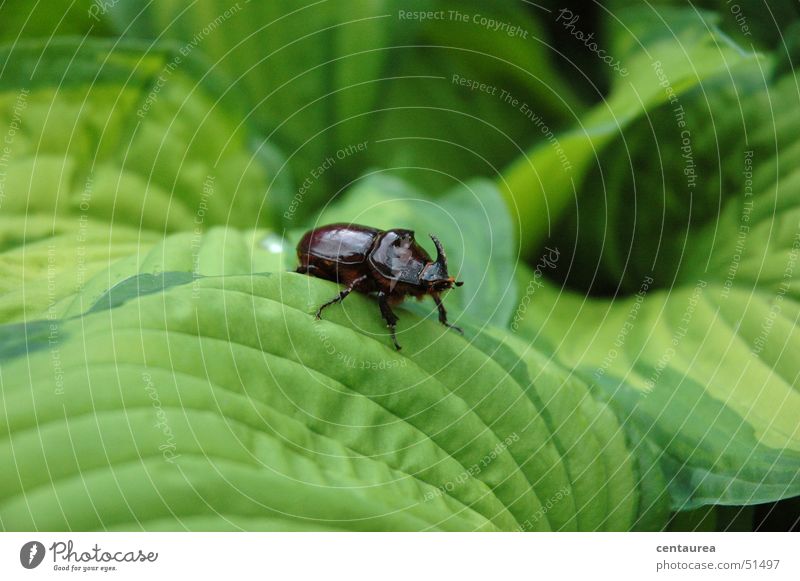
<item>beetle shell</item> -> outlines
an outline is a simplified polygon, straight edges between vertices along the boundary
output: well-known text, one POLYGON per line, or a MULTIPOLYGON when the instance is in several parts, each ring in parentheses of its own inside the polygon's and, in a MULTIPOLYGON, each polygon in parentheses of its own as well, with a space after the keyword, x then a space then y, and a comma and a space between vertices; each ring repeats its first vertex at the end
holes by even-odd
POLYGON ((333 224, 326 227, 311 230, 304 235, 297 247, 299 258, 303 261, 303 255, 344 264, 359 264, 365 262, 377 236, 382 232, 377 229, 363 226, 343 224, 333 224))

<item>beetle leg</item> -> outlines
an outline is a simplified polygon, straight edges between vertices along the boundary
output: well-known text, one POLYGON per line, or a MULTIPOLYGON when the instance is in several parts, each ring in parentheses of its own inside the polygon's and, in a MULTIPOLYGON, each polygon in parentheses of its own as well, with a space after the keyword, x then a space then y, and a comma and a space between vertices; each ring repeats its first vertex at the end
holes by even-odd
POLYGON ((366 275, 354 280, 334 298, 320 306, 317 311, 315 317, 317 319, 321 319, 321 313, 324 308, 342 301, 347 296, 353 291, 356 286, 367 278, 366 275))
POLYGON ((447 312, 439 295, 437 294, 432 294, 438 310, 439 314, 439 322, 448 327, 462 334, 463 336, 463 330, 459 327, 455 325, 448 322, 447 317, 447 312))
POLYGON ((389 328, 391 337, 395 347, 399 351, 401 347, 397 341, 396 336, 396 325, 398 318, 391 309, 391 308, 388 302, 388 294, 383 292, 378 292, 378 301, 382 316, 387 323, 387 327, 389 328))

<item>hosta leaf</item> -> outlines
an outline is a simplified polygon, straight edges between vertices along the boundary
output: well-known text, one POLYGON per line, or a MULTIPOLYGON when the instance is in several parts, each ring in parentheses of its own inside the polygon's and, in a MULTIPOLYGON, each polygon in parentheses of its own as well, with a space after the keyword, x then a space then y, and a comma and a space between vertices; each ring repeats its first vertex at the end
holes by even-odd
MULTIPOLYGON (((624 138, 627 148, 609 149, 601 160, 609 189, 605 200, 585 195, 574 220, 580 240, 568 265, 570 284, 582 283, 615 295, 613 299, 590 298, 549 285, 538 289, 519 327, 521 333, 592 385, 594 392, 607 399, 625 425, 630 425, 655 452, 667 477, 674 509, 685 510, 708 504, 758 504, 800 494, 800 396, 797 389, 800 367, 792 354, 800 349, 797 259, 800 252, 800 198, 797 194, 798 106, 797 77, 776 78, 770 62, 762 58, 756 63, 734 67, 723 77, 712 79, 630 127, 624 138), (688 155, 682 144, 687 131, 691 136, 688 155), (677 126, 676 110, 687 125, 677 126), (598 270, 605 284, 596 284, 598 270)), ((574 249, 561 247, 562 255, 574 249)))
MULTIPOLYGON (((615 48, 629 74, 624 77, 616 76, 610 93, 605 100, 582 118, 574 130, 557 135, 557 142, 549 141, 539 145, 516 161, 499 182, 521 228, 521 246, 525 254, 534 253, 548 237, 557 235, 556 227, 567 210, 583 210, 587 200, 593 211, 580 223, 581 228, 590 227, 608 211, 604 205, 608 193, 604 191, 605 168, 599 165, 599 154, 622 136, 630 124, 668 101, 672 93, 679 99, 685 93, 696 89, 702 91, 707 82, 742 66, 754 65, 758 57, 733 44, 713 26, 715 16, 699 12, 664 8, 659 9, 660 16, 653 16, 653 7, 630 8, 615 17, 624 23, 618 25, 620 37, 615 48), (640 20, 656 23, 650 27, 636 26, 640 20), (624 45, 636 47, 627 54, 623 51, 624 45), (596 179, 586 179, 593 171, 600 174, 596 179)), ((628 146, 623 141, 614 151, 617 155, 628 156, 628 146)), ((620 203, 620 207, 629 215, 632 206, 620 203)), ((644 148, 641 154, 654 155, 653 148, 644 148)), ((593 240, 592 252, 603 247, 593 240)))
POLYGON ((266 231, 240 231, 219 227, 211 229, 202 235, 185 233, 174 234, 163 239, 146 251, 116 261, 90 279, 80 291, 60 302, 53 311, 60 316, 77 316, 90 309, 95 310, 111 308, 139 295, 152 293, 176 285, 186 284, 201 276, 241 275, 255 273, 288 271, 287 260, 295 261, 292 253, 287 254, 282 246, 274 247, 279 240, 275 235, 266 231))
POLYGON ((196 65, 176 47, 165 48, 93 39, 58 39, 45 42, 20 42, 2 49, 3 68, 0 72, 0 126, 7 127, 2 154, 3 178, 0 183, 4 215, 74 217, 76 230, 79 221, 92 219, 160 231, 188 230, 220 224, 248 227, 270 223, 265 196, 285 185, 265 157, 251 154, 246 129, 240 125, 234 94, 220 89, 211 76, 201 79, 196 65))
MULTIPOLYGON (((141 278, 140 284, 160 284, 162 272, 174 272, 191 277, 287 270, 286 259, 294 261, 293 253, 286 254, 278 237, 264 230, 240 231, 221 227, 211 228, 205 232, 180 233, 161 238, 147 231, 139 232, 122 227, 111 229, 101 223, 90 222, 76 232, 71 232, 72 220, 64 228, 64 232, 0 253, 0 271, 2 275, 0 306, 0 321, 6 322, 79 315, 94 305, 103 296, 114 304, 131 289, 124 288, 125 281, 137 274, 151 275, 150 283, 141 278)), ((135 293, 142 292, 137 284, 135 293)))
MULTIPOLYGON (((735 3, 724 0, 704 0, 694 5, 707 10, 714 10, 720 20, 719 25, 725 33, 744 45, 752 44, 767 49, 784 48, 792 43, 792 32, 790 28, 800 17, 800 8, 791 0, 773 0, 766 4, 761 0, 739 0, 735 3)), ((611 0, 607 5, 608 11, 618 17, 624 16, 631 7, 638 7, 642 4, 637 0, 611 0)), ((648 2, 651 5, 656 4, 676 6, 686 8, 686 3, 679 0, 656 0, 648 2)))
POLYGON ((247 529, 532 530, 593 528, 630 528, 638 517, 638 492, 629 456, 614 418, 585 396, 586 388, 573 377, 566 388, 569 401, 559 405, 563 374, 533 356, 513 370, 485 355, 490 343, 498 344, 504 364, 515 358, 513 350, 487 335, 480 348, 453 332, 404 312, 400 324, 401 354, 392 349, 373 299, 355 295, 314 323, 313 308, 335 291, 337 285, 296 274, 198 277, 182 285, 174 279, 159 292, 148 273, 143 292, 83 315, 49 322, 45 333, 34 324, 0 328, 3 397, 0 418, 0 458, 8 469, 0 480, 0 522, 5 529, 247 529), (587 473, 609 477, 593 497, 587 473), (580 403, 578 416, 568 413, 572 403, 580 403), (29 337, 26 352, 18 349, 22 337, 29 337))
POLYGON ((564 369, 554 360, 543 355, 528 344, 505 333, 493 332, 494 340, 486 334, 476 337, 475 344, 491 357, 507 367, 520 384, 529 386, 530 397, 537 403, 555 436, 555 441, 570 474, 579 525, 582 530, 619 530, 629 527, 631 515, 636 514, 634 528, 645 530, 658 530, 666 519, 668 511, 660 469, 647 450, 640 449, 639 444, 632 446, 618 426, 615 415, 605 405, 594 400, 586 384, 575 374, 564 369), (600 430, 585 430, 586 425, 597 426, 600 430))
MULTIPOLYGON (((645 282, 638 296, 610 301, 586 298, 545 286, 536 291, 536 308, 525 312, 520 328, 540 348, 551 352, 605 396, 626 424, 630 422, 661 451, 658 458, 668 477, 674 508, 685 509, 709 503, 754 504, 800 494, 800 394, 797 389, 800 368, 794 354, 800 348, 799 311, 795 266, 800 249, 798 195, 786 190, 787 209, 779 215, 754 215, 747 243, 760 254, 758 272, 753 262, 742 262, 741 277, 727 280, 728 271, 708 272, 694 283, 664 291, 651 290, 652 278, 645 282)), ((724 222, 717 233, 718 244, 711 263, 739 264, 738 225, 724 222)), ((773 195, 761 196, 762 207, 773 195)))
MULTIPOLYGON (((30 236, 30 232, 20 233, 21 238, 25 234, 34 239, 23 246, 15 246, 0 253, 0 321, 5 322, 60 317, 59 302, 83 289, 93 276, 107 268, 112 263, 118 260, 147 253, 149 248, 158 240, 157 235, 145 231, 141 232, 118 226, 112 230, 105 224, 94 221, 83 222, 81 227, 74 231, 74 220, 54 222, 50 217, 39 220, 33 219, 26 221, 35 228, 40 225, 43 232, 57 230, 57 234, 45 237, 30 236)), ((13 225, 0 222, 0 232, 12 238, 16 229, 24 226, 27 222, 16 218, 13 225)))
POLYGON ((800 431, 797 420, 800 409, 796 364, 789 355, 798 349, 797 305, 777 322, 767 341, 769 358, 752 352, 762 333, 761 324, 769 314, 769 294, 738 292, 725 297, 721 286, 699 283, 697 287, 653 292, 642 301, 636 298, 613 301, 586 301, 545 287, 537 296, 539 307, 528 315, 527 332, 538 335, 535 345, 548 348, 605 396, 625 422, 630 422, 661 450, 659 460, 668 476, 674 508, 685 509, 709 503, 754 504, 800 494, 800 431))
POLYGON ((564 81, 551 62, 545 25, 538 18, 547 12, 530 10, 519 2, 489 3, 478 0, 400 0, 296 2, 285 0, 232 4, 226 0, 213 0, 186 4, 172 0, 151 3, 143 8, 139 2, 121 0, 109 11, 118 31, 125 36, 151 40, 169 38, 209 55, 209 61, 252 97, 250 116, 288 152, 296 182, 312 181, 299 214, 306 218, 335 191, 373 165, 409 169, 406 177, 436 193, 452 187, 455 180, 494 175, 510 159, 542 135, 521 113, 499 97, 501 88, 526 101, 554 127, 564 123, 579 105, 568 82, 564 81), (498 88, 493 95, 453 83, 453 74, 498 88), (405 15, 423 11, 441 11, 449 18, 426 23, 405 15), (477 17, 516 27, 514 35, 470 20, 477 17), (339 159, 336 151, 367 141, 367 150, 339 159), (455 12, 468 16, 467 23, 448 16, 455 12), (322 172, 316 171, 329 158, 335 162, 322 172))

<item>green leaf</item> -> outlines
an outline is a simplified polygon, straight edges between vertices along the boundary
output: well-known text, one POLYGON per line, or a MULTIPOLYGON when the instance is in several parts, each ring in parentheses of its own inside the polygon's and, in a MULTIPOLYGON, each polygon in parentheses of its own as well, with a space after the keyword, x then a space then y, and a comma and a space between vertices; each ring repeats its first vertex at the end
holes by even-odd
MULTIPOLYGON (((600 205, 601 216, 605 214, 604 202, 609 195, 601 190, 608 173, 602 170, 599 179, 586 179, 598 165, 598 155, 622 135, 633 122, 668 102, 673 93, 679 100, 686 92, 702 90, 712 80, 744 66, 757 66, 758 56, 733 44, 713 26, 714 16, 690 11, 662 8, 655 19, 650 7, 627 10, 617 16, 622 37, 615 47, 629 75, 616 78, 609 96, 581 119, 576 128, 539 145, 513 163, 498 182, 521 229, 521 246, 524 254, 529 255, 538 250, 545 238, 556 234, 559 221, 570 208, 570 201, 575 202, 575 208, 582 208, 585 202, 592 204, 591 219, 580 222, 582 229, 598 219, 596 206, 600 205), (637 50, 624 51, 625 42, 637 50), (575 200, 578 191, 580 204, 575 200)), ((613 151, 624 157, 628 151, 624 142, 613 151)), ((620 208, 630 213, 630 205, 620 198, 620 208)), ((643 148, 642 153, 653 156, 653 149, 643 148)))
POLYGON ((714 219, 693 225, 687 243, 699 260, 681 262, 676 272, 668 271, 679 280, 690 281, 701 276, 713 278, 727 289, 735 287, 784 295, 794 300, 798 300, 798 290, 793 283, 798 275, 793 265, 797 257, 797 239, 800 220, 800 197, 797 192, 800 181, 800 120, 796 108, 800 104, 799 75, 792 74, 763 80, 760 90, 744 95, 740 109, 744 114, 735 114, 748 137, 745 143, 728 138, 720 145, 721 154, 726 161, 725 169, 738 182, 727 202, 714 219))
MULTIPOLYGON (((634 294, 644 276, 653 275, 661 286, 670 284, 678 270, 687 267, 687 254, 700 254, 695 233, 707 225, 716 230, 721 207, 742 192, 742 179, 748 153, 758 146, 751 132, 760 132, 768 99, 777 97, 765 91, 765 71, 756 66, 740 66, 722 78, 705 82, 702 87, 684 94, 677 103, 658 107, 630 126, 617 147, 609 148, 599 161, 602 169, 591 172, 589 182, 605 184, 603 195, 584 195, 575 213, 567 217, 549 242, 576 256, 575 272, 570 275, 570 285, 602 292, 618 288, 634 294)), ((776 146, 772 143, 759 148, 756 159, 763 159, 776 146)))
POLYGON ((582 530, 623 530, 631 527, 630 514, 636 514, 632 528, 639 530, 661 530, 668 514, 667 498, 664 494, 663 475, 648 450, 624 433, 611 410, 604 404, 593 399, 586 384, 551 358, 544 355, 527 343, 505 333, 490 332, 476 337, 474 343, 490 357, 504 365, 520 384, 529 386, 530 396, 537 403, 556 438, 556 444, 565 461, 572 480, 578 521, 582 530), (587 431, 585 425, 597 426, 601 430, 587 431))
POLYGON ((75 219, 55 221, 48 217, 30 217, 27 221, 15 216, 10 219, 0 221, 0 231, 10 241, 20 237, 28 242, 23 245, 15 245, 0 253, 0 322, 23 321, 39 317, 54 318, 59 316, 58 303, 82 289, 92 277, 119 259, 146 252, 159 239, 156 235, 119 226, 112 230, 101 222, 86 220, 75 230, 75 219), (23 233, 24 226, 31 227, 23 233))
POLYGON ((116 261, 95 275, 77 292, 58 303, 53 310, 58 317, 71 317, 80 315, 88 310, 98 310, 111 308, 139 296, 161 291, 172 286, 193 283, 200 277, 213 277, 270 272, 288 271, 287 258, 294 265, 294 257, 274 233, 261 230, 246 231, 217 227, 209 230, 201 235, 196 233, 181 233, 169 236, 146 250, 116 261))
MULTIPOLYGON (((800 17, 800 9, 795 1, 789 0, 773 0, 767 3, 762 0, 738 0, 734 2, 726 0, 701 0, 693 3, 698 8, 715 11, 719 19, 720 28, 738 42, 746 46, 752 45, 766 49, 784 48, 793 42, 791 26, 795 25, 800 17)), ((611 0, 607 6, 609 12, 617 16, 623 15, 633 7, 642 6, 638 0, 611 0)), ((649 4, 676 6, 686 8, 686 3, 681 0, 650 0, 649 4)))
MULTIPOLYGON (((117 286, 136 274, 151 275, 153 283, 165 272, 213 276, 287 270, 285 250, 277 236, 264 230, 240 231, 218 227, 203 232, 181 233, 161 238, 147 231, 139 232, 119 226, 112 229, 100 222, 87 222, 76 232, 72 231, 73 223, 70 219, 56 235, 37 237, 25 245, 0 252, 0 272, 3 276, 0 285, 0 322, 22 322, 39 318, 53 319, 81 314, 105 295, 124 296, 126 291, 117 286)), ((52 228, 52 221, 45 220, 44 229, 52 228)), ((118 299, 107 296, 106 305, 118 299)), ((290 251, 290 260, 295 259, 290 251)))
MULTIPOLYGON (((540 530, 629 528, 637 518, 638 494, 629 456, 616 421, 586 395, 586 388, 574 378, 562 389, 562 372, 533 356, 512 372, 485 354, 491 342, 507 362, 516 358, 514 352, 486 334, 478 345, 442 327, 409 314, 401 320, 402 355, 392 348, 372 298, 354 295, 322 321, 313 321, 313 309, 335 291, 337 285, 297 274, 198 277, 185 284, 151 285, 108 308, 51 322, 39 330, 34 323, 0 328, 4 396, 0 405, 0 458, 9 469, 0 480, 0 522, 5 530, 169 529, 540 530), (612 470, 616 471, 599 492, 592 490, 592 476, 612 470), (565 388, 570 402, 555 403, 565 388), (578 416, 568 408, 579 400, 578 416), (22 336, 28 350, 19 351, 22 336)), ((152 275, 140 275, 127 286, 152 281, 152 275)))
POLYGON ((200 69, 176 47, 164 48, 94 39, 57 39, 46 42, 21 42, 5 48, 0 57, 5 64, 0 79, 0 126, 8 127, 0 155, 0 189, 4 215, 14 214, 41 222, 39 214, 50 215, 55 222, 70 215, 77 230, 83 220, 99 220, 159 231, 189 230, 220 224, 247 227, 270 223, 272 217, 265 204, 272 190, 284 186, 275 169, 250 152, 247 131, 238 121, 235 94, 220 90, 211 76, 198 80, 200 69))
POLYGON ((536 307, 525 312, 518 329, 538 348, 550 352, 592 386, 595 394, 608 400, 624 424, 632 424, 658 451, 658 460, 667 477, 674 509, 683 510, 706 504, 756 504, 800 494, 800 436, 797 419, 800 413, 800 394, 797 390, 798 364, 793 355, 800 347, 800 333, 796 330, 800 308, 796 298, 765 289, 739 288, 727 289, 723 283, 700 279, 692 286, 677 287, 668 291, 653 291, 645 280, 640 295, 618 300, 589 299, 544 285, 535 292, 536 307))
POLYGON ((4 24, 0 31, 0 42, 17 42, 22 39, 39 38, 50 39, 55 36, 80 35, 106 35, 110 33, 110 28, 105 20, 106 6, 112 3, 99 0, 52 0, 46 3, 23 0, 4 0, 0 6, 0 18, 4 24))
POLYGON ((510 217, 496 187, 490 181, 478 180, 467 183, 433 199, 394 177, 376 173, 365 178, 338 200, 327 207, 309 227, 338 222, 365 224, 384 229, 403 227, 415 230, 417 239, 435 257, 435 250, 427 235, 434 234, 440 238, 447 253, 450 273, 465 282, 464 286, 448 293, 446 303, 476 319, 503 327, 510 321, 516 301, 515 268, 516 258, 513 254, 513 235, 510 217))
MULTIPOLYGON (((686 510, 709 504, 748 505, 788 498, 800 494, 800 396, 797 389, 800 367, 791 354, 800 349, 797 263, 800 252, 800 198, 797 194, 799 146, 797 77, 774 78, 771 63, 765 59, 747 62, 740 59, 723 75, 710 77, 691 91, 679 93, 673 102, 650 111, 648 117, 630 125, 616 148, 609 148, 599 160, 603 168, 589 181, 606 185, 605 196, 584 192, 572 226, 555 240, 562 255, 570 255, 568 284, 611 294, 606 300, 546 285, 532 287, 531 306, 511 326, 590 384, 595 395, 608 401, 624 425, 632 427, 654 451, 668 482, 673 509, 686 510)), ((640 23, 649 40, 671 35, 640 23)), ((638 54, 635 43, 618 42, 614 49, 638 54)))
POLYGON ((209 61, 252 97, 250 114, 265 134, 273 136, 289 156, 297 184, 310 180, 300 212, 306 218, 336 190, 374 165, 408 170, 403 177, 436 193, 452 187, 455 180, 496 175, 499 168, 541 136, 523 116, 500 97, 501 89, 530 102, 553 128, 565 122, 579 106, 570 86, 552 66, 544 27, 537 16, 546 12, 529 10, 521 3, 488 3, 477 0, 403 0, 296 2, 281 0, 232 4, 224 0, 186 4, 172 0, 150 3, 143 9, 139 2, 121 0, 110 10, 118 32, 140 39, 168 38, 209 56, 209 61), (494 96, 453 82, 454 75, 495 88, 494 96), (429 23, 405 15, 422 12, 439 11, 444 18, 429 23), (366 142, 366 150, 338 159, 338 151, 366 142), (507 25, 507 29, 498 30, 481 23, 480 18, 507 25), (467 17, 467 22, 450 15, 457 12, 467 17))

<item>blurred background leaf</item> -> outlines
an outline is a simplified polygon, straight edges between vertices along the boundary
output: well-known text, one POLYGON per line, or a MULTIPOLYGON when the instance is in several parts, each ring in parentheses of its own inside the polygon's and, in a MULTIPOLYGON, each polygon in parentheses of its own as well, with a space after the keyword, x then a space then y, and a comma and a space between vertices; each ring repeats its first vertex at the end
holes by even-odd
POLYGON ((554 128, 568 123, 581 108, 569 82, 556 72, 538 15, 520 3, 486 3, 475 0, 464 1, 380 0, 356 3, 339 0, 308 2, 229 3, 221 0, 190 4, 170 0, 146 5, 121 0, 110 11, 116 30, 128 37, 173 40, 209 55, 210 68, 225 73, 233 85, 250 96, 248 116, 287 153, 296 181, 300 184, 341 148, 368 141, 368 151, 337 161, 304 195, 309 202, 300 208, 301 216, 308 216, 333 192, 373 165, 405 170, 403 177, 432 194, 443 192, 459 181, 480 175, 491 176, 539 137, 513 107, 499 97, 501 89, 527 101, 554 128), (472 22, 476 15, 518 28, 516 37, 472 22), (495 96, 453 83, 453 75, 495 87, 495 96), (416 11, 444 11, 446 19, 424 22, 401 15, 416 11), (450 10, 469 16, 467 22, 450 18, 450 10))
MULTIPOLYGON (((606 268, 605 273, 617 274, 626 293, 604 300, 545 286, 536 296, 538 308, 528 310, 522 326, 524 334, 577 372, 607 398, 622 417, 628 417, 663 451, 659 459, 669 479, 675 509, 693 508, 705 503, 757 504, 798 495, 800 486, 800 396, 797 390, 800 367, 794 354, 800 349, 800 296, 797 283, 800 254, 800 199, 796 158, 800 97, 795 76, 774 80, 756 91, 745 77, 737 107, 714 108, 715 114, 734 119, 714 125, 692 124, 699 141, 693 143, 699 157, 703 128, 719 139, 721 165, 716 181, 702 169, 715 167, 709 163, 699 167, 697 225, 680 200, 687 176, 680 170, 666 171, 674 185, 674 204, 687 224, 680 230, 674 222, 655 235, 653 224, 636 227, 642 239, 615 243, 614 236, 626 235, 633 201, 621 202, 614 215, 624 222, 603 237, 589 226, 586 239, 611 241, 604 253, 613 257, 616 249, 635 252, 632 257, 615 257, 619 269, 606 268), (743 123, 746 132, 713 133, 712 128, 734 127, 743 123), (660 250, 669 259, 651 259, 660 250), (703 195, 708 197, 710 208, 702 208, 703 195)), ((664 163, 685 164, 678 145, 665 146, 664 163)), ((637 176, 654 174, 657 170, 643 158, 637 164, 637 176)), ((651 177, 637 193, 653 196, 651 177)), ((654 203, 636 204, 648 216, 654 203)))
POLYGON ((2 23, 0 27, 0 43, 14 44, 20 40, 36 38, 41 39, 51 39, 58 36, 89 35, 103 36, 112 34, 112 30, 105 18, 107 10, 103 8, 114 0, 51 0, 47 1, 37 0, 30 1, 22 0, 4 0, 0 5, 0 12, 2 16, 2 23))
POLYGON ((193 76, 198 69, 176 49, 155 49, 142 44, 118 43, 102 40, 59 39, 21 42, 2 50, 4 68, 0 80, 0 123, 8 128, 3 149, 3 214, 34 220, 46 214, 55 221, 66 216, 74 216, 76 232, 80 229, 80 220, 94 219, 164 232, 224 224, 249 227, 273 222, 263 202, 270 189, 287 188, 287 182, 278 175, 280 164, 275 152, 271 164, 265 155, 253 155, 247 129, 239 123, 236 113, 240 109, 234 92, 222 91, 213 77, 193 76))
MULTIPOLYGON (((605 237, 625 236, 626 230, 617 231, 603 219, 614 204, 621 219, 635 219, 639 207, 648 216, 659 217, 662 210, 649 203, 631 207, 629 197, 638 194, 616 184, 618 166, 609 167, 608 158, 623 160, 618 164, 631 163, 621 170, 639 171, 639 167, 628 159, 636 154, 647 158, 654 164, 658 162, 658 151, 653 144, 627 143, 632 122, 650 128, 658 145, 667 136, 681 135, 673 124, 649 125, 651 111, 660 109, 672 110, 671 95, 679 97, 688 92, 704 94, 707 86, 725 80, 730 71, 744 66, 757 67, 758 56, 730 43, 713 27, 714 15, 668 9, 654 13, 652 8, 639 7, 615 14, 615 20, 623 19, 616 34, 626 40, 615 42, 629 75, 615 77, 610 93, 604 101, 585 114, 574 129, 555 136, 556 140, 538 145, 525 156, 519 158, 501 177, 500 183, 521 227, 521 245, 524 256, 533 256, 546 243, 571 249, 579 224, 581 240, 586 240, 587 254, 573 253, 581 263, 578 275, 593 280, 599 253, 605 248, 605 237)), ((642 172, 653 197, 658 193, 651 182, 651 174, 642 172)))

